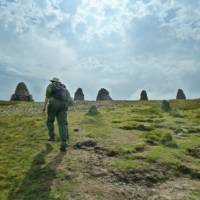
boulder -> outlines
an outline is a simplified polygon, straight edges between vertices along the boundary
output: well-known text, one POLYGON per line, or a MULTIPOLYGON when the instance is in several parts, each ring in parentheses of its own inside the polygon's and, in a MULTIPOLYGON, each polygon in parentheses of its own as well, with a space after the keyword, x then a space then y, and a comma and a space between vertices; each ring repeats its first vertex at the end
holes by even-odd
POLYGON ((112 100, 112 98, 111 98, 109 93, 108 90, 104 89, 106 88, 101 88, 98 93, 96 100, 98 101, 99 100, 112 100))
POLYGON ((170 104, 167 100, 163 100, 161 105, 161 109, 165 112, 169 112, 171 109, 170 104))
POLYGON ((94 104, 93 107, 92 105, 87 113, 87 115, 98 115, 99 113, 99 112, 96 106, 94 104))
POLYGON ((75 93, 74 96, 74 100, 77 101, 84 101, 84 94, 82 89, 80 88, 78 88, 75 93))
POLYGON ((186 97, 183 90, 182 89, 178 89, 176 99, 179 100, 186 100, 186 97))
POLYGON ((141 94, 140 95, 140 100, 145 101, 149 100, 148 99, 147 93, 146 90, 142 90, 141 94))
POLYGON ((15 92, 11 97, 11 101, 33 101, 32 95, 30 94, 28 89, 25 83, 23 82, 19 82, 17 86, 15 92))

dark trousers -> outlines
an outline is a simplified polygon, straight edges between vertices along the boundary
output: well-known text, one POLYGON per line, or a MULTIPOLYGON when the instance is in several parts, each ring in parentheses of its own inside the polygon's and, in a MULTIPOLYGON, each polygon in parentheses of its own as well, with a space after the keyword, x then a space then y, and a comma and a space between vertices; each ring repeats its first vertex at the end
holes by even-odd
POLYGON ((59 132, 61 140, 61 147, 66 147, 67 145, 68 135, 68 131, 67 114, 67 107, 65 103, 61 102, 57 102, 53 103, 50 103, 48 106, 48 114, 47 123, 48 133, 50 138, 54 138, 55 137, 54 128, 54 123, 56 117, 58 125, 59 129, 59 132))

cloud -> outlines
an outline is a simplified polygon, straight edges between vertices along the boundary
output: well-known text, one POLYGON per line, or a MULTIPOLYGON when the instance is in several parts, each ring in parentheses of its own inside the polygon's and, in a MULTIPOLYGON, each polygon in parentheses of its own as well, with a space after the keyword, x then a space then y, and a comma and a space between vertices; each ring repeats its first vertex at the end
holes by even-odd
POLYGON ((10 1, 2 0, 0 4, 0 10, 1 8, 0 17, 0 21, 3 22, 5 27, 12 26, 14 26, 17 32, 21 33, 29 30, 35 27, 35 26, 39 26, 41 25, 46 27, 47 28, 54 29, 58 25, 64 21, 67 21, 69 18, 69 14, 65 12, 64 12, 60 9, 60 5, 62 1, 58 0, 51 0, 43 1, 33 0, 25 1, 27 0, 14 1, 10 1))
POLYGON ((79 7, 78 8, 76 13, 74 17, 73 18, 73 29, 74 33, 80 35, 79 33, 81 32, 81 39, 85 40, 89 42, 90 41, 94 38, 97 37, 101 39, 106 36, 108 36, 113 33, 117 33, 118 34, 124 38, 124 27, 128 25, 130 23, 133 14, 128 7, 128 5, 129 1, 127 0, 122 1, 116 0, 112 0, 108 1, 104 0, 99 0, 101 1, 96 0, 92 1, 88 0, 83 0, 79 7))
POLYGON ((171 34, 175 36, 176 38, 184 40, 187 39, 193 39, 199 41, 200 39, 200 9, 200 2, 192 0, 193 1, 183 1, 167 0, 163 2, 164 1, 157 1, 153 0, 149 2, 149 5, 153 6, 153 8, 157 14, 156 14, 161 22, 161 27, 167 27, 170 31, 171 29, 171 34))
POLYGON ((48 37, 47 34, 39 30, 27 33, 22 34, 16 38, 12 39, 9 44, 2 42, 2 47, 0 51, 1 56, 1 60, 4 60, 10 70, 15 70, 15 71, 24 75, 35 77, 42 76, 46 78, 52 75, 55 70, 62 74, 63 69, 65 71, 72 67, 76 61, 76 54, 74 50, 66 45, 66 41, 60 38, 53 36, 48 37), (9 49, 6 52, 5 49, 9 49))
POLYGON ((108 1, 104 0, 48 0, 42 1, 36 0, 24 1, 26 0, 14 1, 0 0, 0 65, 1 77, 0 84, 7 82, 3 92, 0 98, 8 97, 8 89, 21 80, 26 80, 32 89, 36 98, 41 100, 48 80, 54 76, 58 76, 65 82, 72 93, 79 87, 83 88, 88 99, 95 99, 98 90, 102 87, 108 88, 114 99, 126 99, 139 98, 140 89, 146 89, 149 93, 150 98, 168 98, 173 97, 179 87, 187 90, 190 97, 199 97, 198 85, 200 42, 200 5, 199 1, 151 0, 112 0, 108 1))

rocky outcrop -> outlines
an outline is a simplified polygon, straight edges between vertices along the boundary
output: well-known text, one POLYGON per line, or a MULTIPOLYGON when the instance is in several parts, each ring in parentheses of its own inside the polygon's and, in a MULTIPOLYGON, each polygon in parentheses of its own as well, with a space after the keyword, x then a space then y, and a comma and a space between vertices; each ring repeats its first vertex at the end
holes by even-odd
POLYGON ((146 90, 142 90, 141 94, 140 95, 140 100, 143 101, 147 101, 148 99, 147 93, 146 90))
POLYGON ((78 88, 75 93, 74 96, 74 101, 84 101, 84 94, 82 89, 80 88, 78 88))
POLYGON ((185 95, 183 90, 182 89, 178 89, 176 99, 179 100, 186 100, 186 95, 185 95))
POLYGON ((109 93, 108 90, 104 89, 106 88, 101 88, 99 91, 96 99, 97 101, 102 100, 112 100, 112 98, 111 98, 109 93))
POLYGON ((15 92, 11 97, 11 101, 33 101, 32 95, 30 94, 28 89, 25 83, 23 82, 19 82, 17 86, 15 92))
POLYGON ((161 109, 165 112, 169 112, 171 109, 170 104, 167 100, 163 100, 161 105, 161 109))

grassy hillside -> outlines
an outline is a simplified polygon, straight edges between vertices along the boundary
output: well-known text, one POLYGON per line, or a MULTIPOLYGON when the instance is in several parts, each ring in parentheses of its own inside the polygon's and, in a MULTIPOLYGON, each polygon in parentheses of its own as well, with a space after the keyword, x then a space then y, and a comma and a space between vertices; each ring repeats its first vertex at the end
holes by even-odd
POLYGON ((68 115, 70 138, 70 147, 66 153, 59 153, 59 146, 60 142, 58 134, 55 142, 47 142, 46 114, 42 113, 42 103, 20 103, 0 102, 0 200, 67 200, 111 200, 133 199, 138 200, 146 199, 151 200, 200 200, 200 100, 191 100, 189 101, 169 101, 173 109, 168 113, 162 112, 160 106, 161 102, 157 101, 142 102, 132 101, 91 102, 77 103, 69 109, 68 115), (96 104, 101 114, 95 116, 86 115, 89 107, 96 104))

